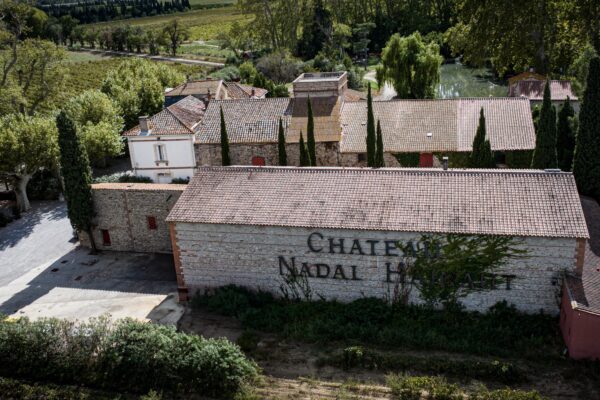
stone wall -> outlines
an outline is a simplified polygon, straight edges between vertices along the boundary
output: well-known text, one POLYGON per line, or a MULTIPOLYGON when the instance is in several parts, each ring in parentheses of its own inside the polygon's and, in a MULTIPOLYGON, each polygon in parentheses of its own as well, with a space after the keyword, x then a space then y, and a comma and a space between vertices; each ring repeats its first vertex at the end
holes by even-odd
MULTIPOLYGON (((279 294, 287 266, 294 262, 299 271, 306 262, 310 273, 308 281, 316 299, 320 295, 333 300, 348 301, 367 296, 393 298, 395 285, 387 282, 388 274, 393 282, 401 257, 391 255, 397 250, 389 249, 386 257, 386 240, 390 243, 419 239, 420 234, 368 231, 220 225, 175 223, 174 230, 179 251, 180 278, 191 296, 199 290, 233 284, 264 290, 279 294), (359 239, 365 256, 355 250, 350 254, 354 239, 359 239), (314 232, 318 232, 311 242, 317 254, 308 247, 308 237, 314 232), (340 254, 340 239, 344 240, 344 254, 340 254), (373 249, 367 240, 378 240, 373 249), (333 255, 330 247, 329 238, 333 240, 333 255), (370 255, 372 249, 376 255, 370 255)), ((558 313, 557 295, 563 270, 574 270, 576 247, 576 239, 522 238, 521 246, 527 250, 527 258, 509 261, 504 267, 494 271, 495 281, 486 281, 486 287, 495 286, 495 290, 487 290, 470 294, 462 300, 467 309, 484 311, 501 300, 506 300, 525 312, 536 312, 541 309, 550 313, 558 313)), ((418 294, 414 288, 409 299, 413 302, 420 302, 418 294)))
MULTIPOLYGON (((230 146, 230 157, 232 165, 252 165, 252 161, 253 157, 264 157, 267 166, 275 166, 279 165, 278 150, 278 143, 256 144, 238 144, 232 143, 230 146)), ((200 166, 221 166, 221 148, 220 144, 196 144, 195 148, 197 164, 200 166)), ((316 142, 317 166, 338 166, 339 142, 316 142)), ((286 144, 286 151, 289 166, 299 166, 299 145, 295 143, 286 144)))
MULTIPOLYGON (((104 250, 161 253, 168 253, 172 251, 168 224, 164 221, 168 214, 187 185, 156 184, 142 184, 120 183, 118 184, 97 184, 92 186, 94 203, 96 214, 94 221, 95 227, 93 231, 94 240, 98 249, 104 250), (107 231, 110 238, 110 245, 104 245, 103 229, 107 231), (154 217, 156 224, 156 229, 151 229, 149 224, 148 217, 154 217)), ((90 247, 89 237, 84 233, 79 233, 82 245, 90 247)))

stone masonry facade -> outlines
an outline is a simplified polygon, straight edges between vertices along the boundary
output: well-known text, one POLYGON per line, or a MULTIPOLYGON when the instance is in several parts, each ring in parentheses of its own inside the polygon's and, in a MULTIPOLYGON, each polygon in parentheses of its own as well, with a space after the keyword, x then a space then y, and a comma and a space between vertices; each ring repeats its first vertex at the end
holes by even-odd
MULTIPOLYGON (((179 267, 178 281, 184 298, 197 292, 231 284, 264 290, 280 295, 287 268, 293 264, 299 271, 306 262, 312 276, 307 278, 316 300, 319 296, 345 301, 366 297, 393 298, 396 285, 393 283, 396 269, 402 257, 391 255, 398 250, 386 249, 386 242, 417 240, 422 234, 374 231, 354 231, 350 230, 180 223, 173 223, 172 228, 178 247, 176 263, 179 267), (366 255, 348 254, 355 239, 361 242, 366 255), (374 256, 369 253, 367 240, 376 241, 374 256), (313 232, 312 243, 314 251, 307 245, 313 232), (339 240, 344 240, 344 254, 339 240)), ((540 311, 555 314, 559 311, 557 296, 564 272, 575 270, 577 239, 559 238, 527 237, 518 239, 527 253, 525 258, 511 260, 503 267, 493 272, 493 278, 474 282, 475 288, 480 283, 487 289, 470 293, 461 300, 468 310, 484 311, 501 300, 505 300, 523 311, 532 313, 540 311)), ((414 287, 408 300, 417 304, 421 301, 414 287)))
MULTIPOLYGON (((98 249, 103 250, 160 253, 172 253, 169 227, 165 219, 187 185, 157 184, 150 184, 112 183, 110 184, 96 184, 92 186, 95 212, 95 226, 93 230, 94 240, 98 249)), ((85 233, 79 232, 82 245, 89 247, 90 243, 89 238, 85 233)))

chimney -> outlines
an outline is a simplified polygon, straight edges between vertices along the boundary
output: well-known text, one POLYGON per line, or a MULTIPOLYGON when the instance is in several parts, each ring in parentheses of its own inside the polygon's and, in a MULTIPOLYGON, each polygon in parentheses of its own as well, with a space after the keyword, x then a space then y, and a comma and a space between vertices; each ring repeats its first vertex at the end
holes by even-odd
POLYGON ((148 116, 140 116, 139 119, 139 124, 141 132, 142 133, 148 133, 149 129, 148 118, 148 116))
POLYGON ((446 171, 448 170, 448 167, 449 159, 446 155, 444 158, 443 156, 442 162, 443 170, 446 171))
POLYGON ((251 90, 251 96, 252 98, 256 97, 255 93, 255 89, 253 87, 251 90))
POLYGON ((212 98, 211 92, 209 87, 208 89, 207 94, 207 98, 209 102, 212 98))

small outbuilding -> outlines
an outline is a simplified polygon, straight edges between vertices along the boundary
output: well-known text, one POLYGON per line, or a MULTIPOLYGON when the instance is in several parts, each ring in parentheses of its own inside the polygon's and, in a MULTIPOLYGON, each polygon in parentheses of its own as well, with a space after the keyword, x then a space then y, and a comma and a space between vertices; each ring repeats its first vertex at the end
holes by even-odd
MULTIPOLYGON (((484 275, 470 277, 469 285, 476 285, 480 290, 468 293, 461 301, 467 309, 484 311, 503 299, 523 311, 558 313, 562 278, 567 273, 577 274, 583 264, 588 231, 573 175, 554 171, 512 170, 373 169, 341 168, 248 167, 201 167, 169 214, 168 219, 181 300, 196 292, 231 284, 280 293, 291 271, 301 271, 314 296, 349 301, 367 296, 391 299, 405 258, 397 246, 398 242, 417 243, 424 234, 497 235, 514 237, 528 256, 510 260, 499 268, 484 275)), ((414 289, 409 300, 416 303, 422 300, 414 289)))

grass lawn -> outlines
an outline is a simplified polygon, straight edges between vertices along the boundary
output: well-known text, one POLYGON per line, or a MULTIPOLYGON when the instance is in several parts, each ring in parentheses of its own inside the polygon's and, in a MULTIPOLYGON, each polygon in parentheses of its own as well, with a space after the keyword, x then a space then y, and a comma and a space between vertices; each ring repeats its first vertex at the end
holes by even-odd
POLYGON ((133 26, 141 26, 145 28, 159 28, 175 18, 179 18, 183 26, 189 28, 190 32, 190 40, 208 40, 215 39, 219 33, 227 31, 233 22, 248 20, 251 18, 244 15, 233 6, 210 9, 201 9, 180 13, 132 19, 112 21, 95 24, 93 26, 99 29, 106 26, 114 26, 122 24, 127 24, 133 26))
POLYGON ((71 51, 67 51, 67 57, 66 61, 69 63, 93 62, 98 61, 107 60, 112 57, 108 55, 102 55, 85 52, 71 51))

